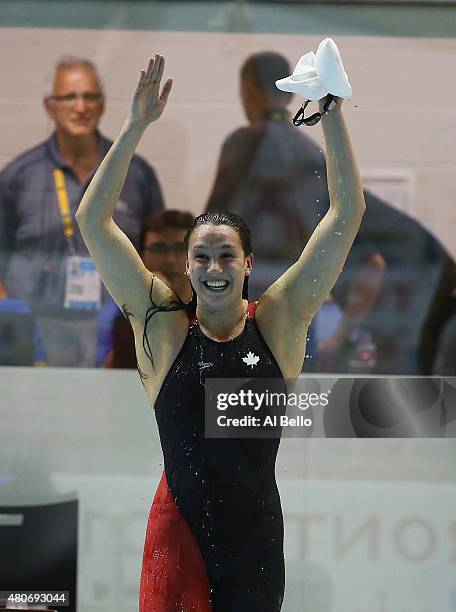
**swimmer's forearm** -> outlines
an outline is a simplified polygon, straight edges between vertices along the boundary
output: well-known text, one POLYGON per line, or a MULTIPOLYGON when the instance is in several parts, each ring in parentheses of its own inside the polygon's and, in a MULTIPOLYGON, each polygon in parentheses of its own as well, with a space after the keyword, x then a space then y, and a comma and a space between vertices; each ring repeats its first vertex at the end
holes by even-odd
POLYGON ((82 199, 76 214, 78 221, 82 220, 86 223, 95 224, 101 224, 112 218, 122 189, 126 178, 131 159, 147 126, 137 125, 132 125, 128 118, 121 131, 97 170, 82 199))
POLYGON ((324 115, 321 120, 325 139, 327 164, 327 175, 331 209, 342 213, 350 218, 362 215, 365 209, 365 205, 361 178, 347 128, 342 114, 340 104, 334 110, 324 115))

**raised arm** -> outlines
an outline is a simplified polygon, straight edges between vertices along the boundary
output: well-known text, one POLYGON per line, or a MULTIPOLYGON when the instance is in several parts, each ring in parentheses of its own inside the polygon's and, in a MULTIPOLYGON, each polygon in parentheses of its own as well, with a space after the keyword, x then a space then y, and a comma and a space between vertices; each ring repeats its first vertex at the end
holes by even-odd
MULTIPOLYGON (((308 325, 322 303, 329 294, 339 275, 360 225, 365 208, 361 179, 341 109, 341 100, 338 98, 336 107, 321 118, 325 141, 327 158, 327 172, 330 206, 328 212, 316 228, 298 260, 265 292, 258 304, 257 317, 258 324, 266 340, 278 359, 293 376, 298 374, 297 364, 304 348, 308 325)), ((324 99, 320 103, 320 113, 323 109, 324 99)))
MULTIPOLYGON (((148 125, 160 117, 165 107, 172 84, 172 80, 168 78, 160 94, 160 84, 164 69, 164 58, 157 54, 149 63, 147 70, 142 71, 133 100, 131 111, 119 135, 101 164, 87 189, 76 214, 76 218, 86 245, 95 263, 101 278, 115 301, 122 309, 140 320, 144 317, 144 312, 149 302, 152 274, 147 270, 135 248, 127 237, 114 222, 112 217, 121 191, 124 184, 131 159, 140 140, 148 125)), ((153 299, 158 303, 171 297, 171 290, 156 277, 153 284, 153 299)))

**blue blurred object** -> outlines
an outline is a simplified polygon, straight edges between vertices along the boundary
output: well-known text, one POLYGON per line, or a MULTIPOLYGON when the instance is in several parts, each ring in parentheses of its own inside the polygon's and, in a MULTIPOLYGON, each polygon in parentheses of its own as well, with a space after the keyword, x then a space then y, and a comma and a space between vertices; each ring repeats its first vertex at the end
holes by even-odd
POLYGON ((41 334, 38 326, 35 321, 35 317, 29 308, 22 300, 13 298, 0 299, 0 365, 4 366, 9 365, 24 366, 33 365, 33 361, 46 361, 47 357, 41 334))

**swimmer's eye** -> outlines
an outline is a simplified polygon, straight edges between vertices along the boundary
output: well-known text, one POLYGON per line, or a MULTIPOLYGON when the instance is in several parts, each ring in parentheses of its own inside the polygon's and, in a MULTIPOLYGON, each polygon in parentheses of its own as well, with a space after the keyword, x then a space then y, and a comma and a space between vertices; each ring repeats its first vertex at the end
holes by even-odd
MULTIPOLYGON (((198 253, 194 255, 195 260, 197 260, 204 261, 209 259, 209 256, 203 253, 198 253)), ((220 259, 226 259, 235 258, 235 254, 234 254, 230 252, 224 252, 226 253, 221 253, 219 256, 220 259)))

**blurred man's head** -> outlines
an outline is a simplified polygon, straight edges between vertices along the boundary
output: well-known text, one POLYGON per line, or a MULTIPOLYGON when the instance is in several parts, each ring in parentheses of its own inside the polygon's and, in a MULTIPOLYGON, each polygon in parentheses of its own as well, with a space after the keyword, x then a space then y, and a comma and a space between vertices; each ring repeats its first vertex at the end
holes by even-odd
POLYGON ((104 96, 102 86, 95 65, 88 60, 75 57, 64 57, 57 63, 49 90, 44 100, 44 104, 49 117, 55 122, 56 130, 59 134, 75 138, 82 138, 92 135, 96 130, 104 109, 104 96))
POLYGON ((191 296, 191 286, 185 273, 186 263, 186 252, 184 242, 184 237, 194 218, 191 213, 177 210, 166 210, 148 215, 144 221, 141 243, 141 251, 144 264, 151 272, 156 272, 175 292, 182 300, 187 301, 191 296))
POLYGON ((240 94, 245 113, 250 123, 258 120, 266 111, 284 109, 292 99, 292 94, 280 90, 275 86, 275 81, 290 75, 291 69, 288 60, 283 56, 274 52, 261 52, 249 56, 241 68, 240 75, 240 94))

